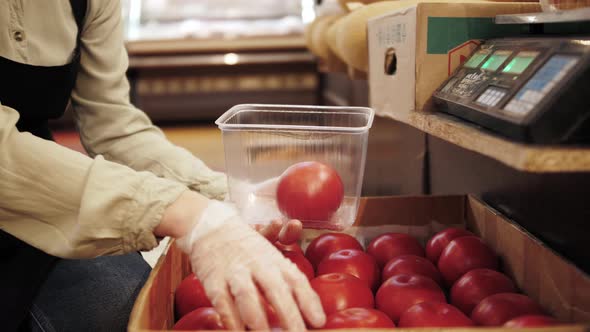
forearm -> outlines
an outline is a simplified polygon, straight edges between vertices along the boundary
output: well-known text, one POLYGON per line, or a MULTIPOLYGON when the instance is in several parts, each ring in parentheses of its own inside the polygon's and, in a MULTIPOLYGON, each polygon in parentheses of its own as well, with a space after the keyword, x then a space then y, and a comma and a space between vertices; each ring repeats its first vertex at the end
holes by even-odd
POLYGON ((2 183, 0 194, 0 228, 22 240, 52 255, 70 258, 85 258, 103 255, 150 249, 157 244, 153 231, 165 213, 165 208, 172 204, 187 188, 175 182, 159 178, 148 172, 136 172, 127 167, 107 161, 100 157, 94 159, 48 141, 18 131, 14 125, 18 120, 18 112, 0 105, 0 176, 2 183))
POLYGON ((161 222, 154 230, 154 234, 159 237, 171 236, 169 237, 179 238, 187 234, 192 228, 193 224, 197 221, 208 204, 210 200, 199 194, 188 190, 181 194, 177 200, 167 207, 165 211, 161 222))

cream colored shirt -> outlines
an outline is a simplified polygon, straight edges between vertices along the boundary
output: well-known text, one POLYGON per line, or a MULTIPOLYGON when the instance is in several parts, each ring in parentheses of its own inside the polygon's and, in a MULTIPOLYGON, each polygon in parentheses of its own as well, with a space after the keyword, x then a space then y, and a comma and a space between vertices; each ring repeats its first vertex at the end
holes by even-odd
MULTIPOLYGON (((88 0, 88 8, 82 34, 81 65, 72 99, 75 120, 84 146, 91 158, 16 129, 15 124, 20 116, 14 109, 0 105, 0 228, 28 243, 55 256, 73 258, 84 258, 153 248, 157 243, 152 231, 160 221, 165 207, 173 201, 188 187, 213 198, 223 198, 226 188, 225 175, 212 171, 186 150, 172 145, 142 112, 131 105, 129 99, 129 85, 125 75, 129 61, 124 46, 120 0, 88 0)), ((68 0, 1 0, 0 5, 0 56, 22 63, 43 66, 57 66, 69 63, 75 47, 77 28, 68 0), (24 38, 16 38, 17 31, 24 38)), ((5 81, 11 77, 0 76, 5 81)))

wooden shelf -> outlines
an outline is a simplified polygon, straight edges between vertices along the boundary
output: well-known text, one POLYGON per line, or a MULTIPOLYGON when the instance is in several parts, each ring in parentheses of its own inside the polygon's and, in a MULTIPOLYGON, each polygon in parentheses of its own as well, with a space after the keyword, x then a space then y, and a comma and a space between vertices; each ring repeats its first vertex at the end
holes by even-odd
POLYGON ((303 36, 297 35, 291 36, 268 36, 228 39, 180 39, 160 40, 130 41, 126 43, 127 48, 129 55, 158 55, 169 54, 206 53, 252 51, 278 51, 298 49, 306 49, 305 42, 303 36))
POLYGON ((540 173, 579 172, 590 172, 590 147, 548 146, 540 146, 524 144, 510 141, 471 124, 451 116, 439 113, 432 113, 412 112, 408 114, 399 114, 390 116, 396 120, 410 125, 431 135, 442 139, 468 150, 476 152, 497 160, 511 167, 521 171, 540 173))
POLYGON ((155 55, 145 56, 137 54, 129 57, 129 68, 137 69, 144 68, 177 68, 200 67, 226 66, 243 65, 268 65, 273 64, 280 65, 298 63, 314 63, 315 59, 311 54, 306 51, 292 50, 294 51, 272 52, 244 53, 236 52, 232 63, 227 63, 226 55, 222 53, 216 54, 177 54, 155 55))

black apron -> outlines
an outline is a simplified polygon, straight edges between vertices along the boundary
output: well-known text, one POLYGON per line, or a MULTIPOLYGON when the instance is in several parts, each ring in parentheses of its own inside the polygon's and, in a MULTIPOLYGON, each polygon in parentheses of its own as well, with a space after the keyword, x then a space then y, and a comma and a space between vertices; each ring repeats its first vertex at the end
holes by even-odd
MULTIPOLYGON (((71 63, 61 66, 49 67, 26 65, 0 57, 0 72, 3 76, 0 80, 0 103, 19 111, 20 117, 16 125, 19 131, 26 132, 51 141, 52 137, 47 120, 62 117, 69 102, 72 90, 75 84, 80 62, 80 38, 87 7, 87 0, 69 0, 78 29, 76 46, 71 63)), ((16 331, 28 316, 29 309, 41 285, 55 263, 57 259, 21 241, 5 232, 0 231, 0 330, 5 331, 16 331)))

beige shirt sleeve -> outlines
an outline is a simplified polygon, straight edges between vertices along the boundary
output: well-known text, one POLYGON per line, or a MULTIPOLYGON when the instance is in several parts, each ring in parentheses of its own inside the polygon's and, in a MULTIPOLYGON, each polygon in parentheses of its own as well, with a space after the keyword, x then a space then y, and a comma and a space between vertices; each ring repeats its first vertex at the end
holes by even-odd
POLYGON ((125 166, 110 162, 101 157, 91 158, 48 141, 18 131, 15 126, 19 114, 13 109, 0 105, 0 177, 2 184, 0 191, 0 228, 35 247, 55 256, 70 258, 86 258, 153 248, 157 243, 153 230, 159 223, 166 207, 187 188, 176 182, 160 178, 148 172, 137 172, 125 166))
MULTIPOLYGON (((83 36, 82 62, 72 101, 83 142, 90 154, 91 158, 16 129, 18 113, 9 107, 0 106, 0 228, 28 243, 55 256, 70 258, 85 258, 154 248, 157 242, 152 230, 160 223, 165 208, 190 186, 213 197, 222 197, 225 192, 225 175, 210 170, 201 162, 186 151, 171 145, 142 112, 130 105, 128 94, 129 87, 125 75, 127 59, 123 45, 119 0, 90 0, 83 36)), ((57 65, 69 62, 68 55, 73 47, 76 27, 68 3, 47 0, 32 4, 25 13, 21 7, 1 3, 0 27, 13 23, 12 16, 24 21, 29 39, 24 48, 0 37, 1 53, 17 61, 37 65, 57 65), (34 19, 42 15, 60 18, 51 26, 43 25, 44 20, 34 19), (47 34, 60 38, 46 38, 47 34)))
POLYGON ((202 162, 185 149, 175 146, 166 140, 162 132, 152 124, 146 115, 132 105, 129 100, 129 84, 125 74, 128 67, 128 56, 124 47, 120 0, 91 0, 89 4, 88 14, 82 37, 82 49, 81 66, 72 100, 76 122, 80 130, 82 143, 91 156, 102 155, 108 160, 127 165, 136 170, 152 172, 157 175, 177 181, 211 198, 223 199, 227 190, 226 178, 224 174, 212 171, 202 162))

